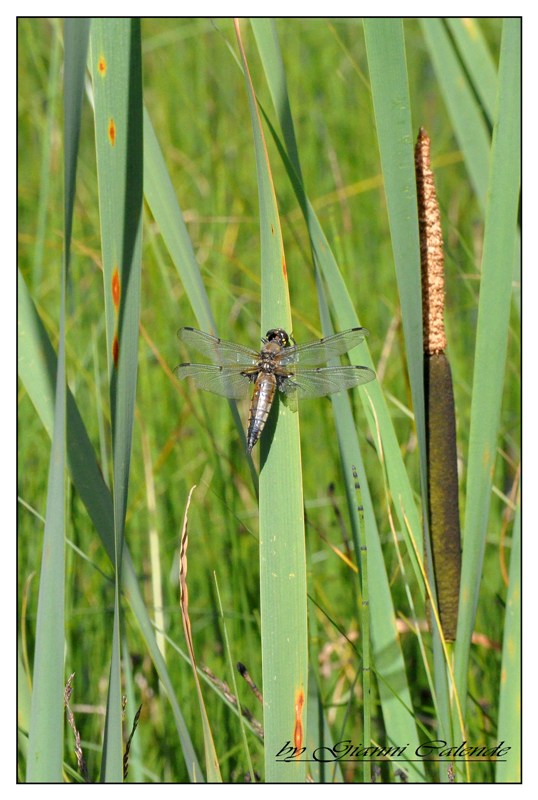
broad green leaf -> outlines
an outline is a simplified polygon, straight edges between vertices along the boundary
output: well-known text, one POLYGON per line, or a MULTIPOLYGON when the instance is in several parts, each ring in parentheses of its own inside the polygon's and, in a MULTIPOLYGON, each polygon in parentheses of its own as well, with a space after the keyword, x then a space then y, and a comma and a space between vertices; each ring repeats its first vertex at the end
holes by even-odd
POLYGON ((52 441, 42 561, 39 589, 27 771, 27 781, 32 782, 60 782, 62 778, 63 748, 63 694, 66 677, 64 673, 64 621, 66 506, 65 483, 66 423, 66 373, 65 368, 66 293, 70 254, 72 222, 75 194, 76 171, 88 35, 88 21, 83 19, 65 21, 64 105, 64 175, 65 187, 64 226, 65 236, 61 275, 61 301, 59 331, 59 342, 52 441))
MULTIPOLYGON (((306 762, 277 760, 277 754, 288 741, 291 747, 304 748, 306 734, 308 669, 305 540, 298 414, 277 399, 261 439, 260 496, 260 585, 264 712, 265 778, 267 782, 304 782, 306 773, 306 762)), ((236 24, 253 128, 260 210, 262 305, 262 335, 271 328, 278 327, 291 331, 291 318, 286 265, 275 193, 259 113, 238 24, 236 24)))
POLYGON ((518 217, 520 193, 520 67, 521 31, 519 19, 511 18, 504 21, 499 74, 498 92, 491 152, 491 165, 487 202, 474 365, 463 543, 460 609, 456 651, 456 677, 461 699, 465 703, 469 657, 469 645, 476 615, 490 510, 492 479, 497 452, 497 443, 503 390, 512 290, 512 267, 518 240, 518 217))

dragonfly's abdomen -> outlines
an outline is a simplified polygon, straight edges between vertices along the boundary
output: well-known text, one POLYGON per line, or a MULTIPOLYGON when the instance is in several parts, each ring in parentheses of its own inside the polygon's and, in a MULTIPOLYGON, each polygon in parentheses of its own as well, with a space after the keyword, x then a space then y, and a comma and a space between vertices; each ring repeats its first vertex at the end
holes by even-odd
POLYGON ((263 430, 271 408, 275 393, 276 387, 276 377, 273 373, 260 372, 257 377, 250 407, 247 437, 247 449, 249 454, 258 440, 263 430))

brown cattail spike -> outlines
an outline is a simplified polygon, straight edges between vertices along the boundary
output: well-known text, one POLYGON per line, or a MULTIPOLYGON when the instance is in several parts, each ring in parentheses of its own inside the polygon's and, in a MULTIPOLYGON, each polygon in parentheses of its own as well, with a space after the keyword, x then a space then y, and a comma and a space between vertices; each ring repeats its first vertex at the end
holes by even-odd
POLYGON ((430 166, 430 139, 421 127, 415 150, 415 158, 421 257, 424 366, 424 392, 425 396, 429 533, 438 608, 445 639, 452 642, 455 638, 457 626, 461 562, 461 545, 459 513, 455 415, 450 364, 445 354, 446 338, 444 327, 444 265, 442 232, 433 176, 430 166))
POLYGON ((423 324, 424 352, 431 353, 443 352, 446 348, 446 337, 444 327, 444 267, 443 240, 439 208, 435 190, 434 177, 430 167, 430 140, 425 130, 421 127, 415 149, 415 162, 418 200, 422 279, 423 324))

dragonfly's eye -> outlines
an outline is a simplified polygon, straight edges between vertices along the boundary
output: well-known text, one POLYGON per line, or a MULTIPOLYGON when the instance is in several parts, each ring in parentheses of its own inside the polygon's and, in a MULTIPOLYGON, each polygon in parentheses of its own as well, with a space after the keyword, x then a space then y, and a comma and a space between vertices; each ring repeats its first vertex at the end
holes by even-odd
POLYGON ((266 337, 268 341, 272 341, 277 340, 281 347, 287 347, 290 345, 290 341, 289 336, 286 331, 281 328, 272 329, 267 332, 266 337))

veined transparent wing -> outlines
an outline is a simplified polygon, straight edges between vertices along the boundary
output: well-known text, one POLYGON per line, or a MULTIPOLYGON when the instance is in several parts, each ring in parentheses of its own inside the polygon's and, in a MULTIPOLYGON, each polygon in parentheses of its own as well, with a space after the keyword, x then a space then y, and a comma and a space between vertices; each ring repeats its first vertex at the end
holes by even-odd
POLYGON ((279 386, 280 390, 287 394, 297 393, 298 397, 309 398, 318 397, 343 391, 369 382, 376 377, 375 372, 367 366, 330 366, 304 370, 300 370, 280 382, 279 386))
POLYGON ((186 363, 176 367, 174 371, 177 377, 181 379, 190 377, 198 388, 232 399, 240 399, 245 395, 251 383, 247 375, 242 374, 240 365, 230 366, 222 366, 186 363))
POLYGON ((210 359, 215 363, 221 365, 236 365, 251 366, 257 363, 259 357, 259 353, 250 348, 221 339, 190 327, 183 327, 178 332, 178 337, 189 349, 191 348, 210 359))
POLYGON ((278 359, 281 365, 295 364, 306 366, 312 366, 322 364, 353 349, 362 342, 369 332, 364 328, 353 328, 316 341, 294 346, 286 349, 285 353, 278 359))

